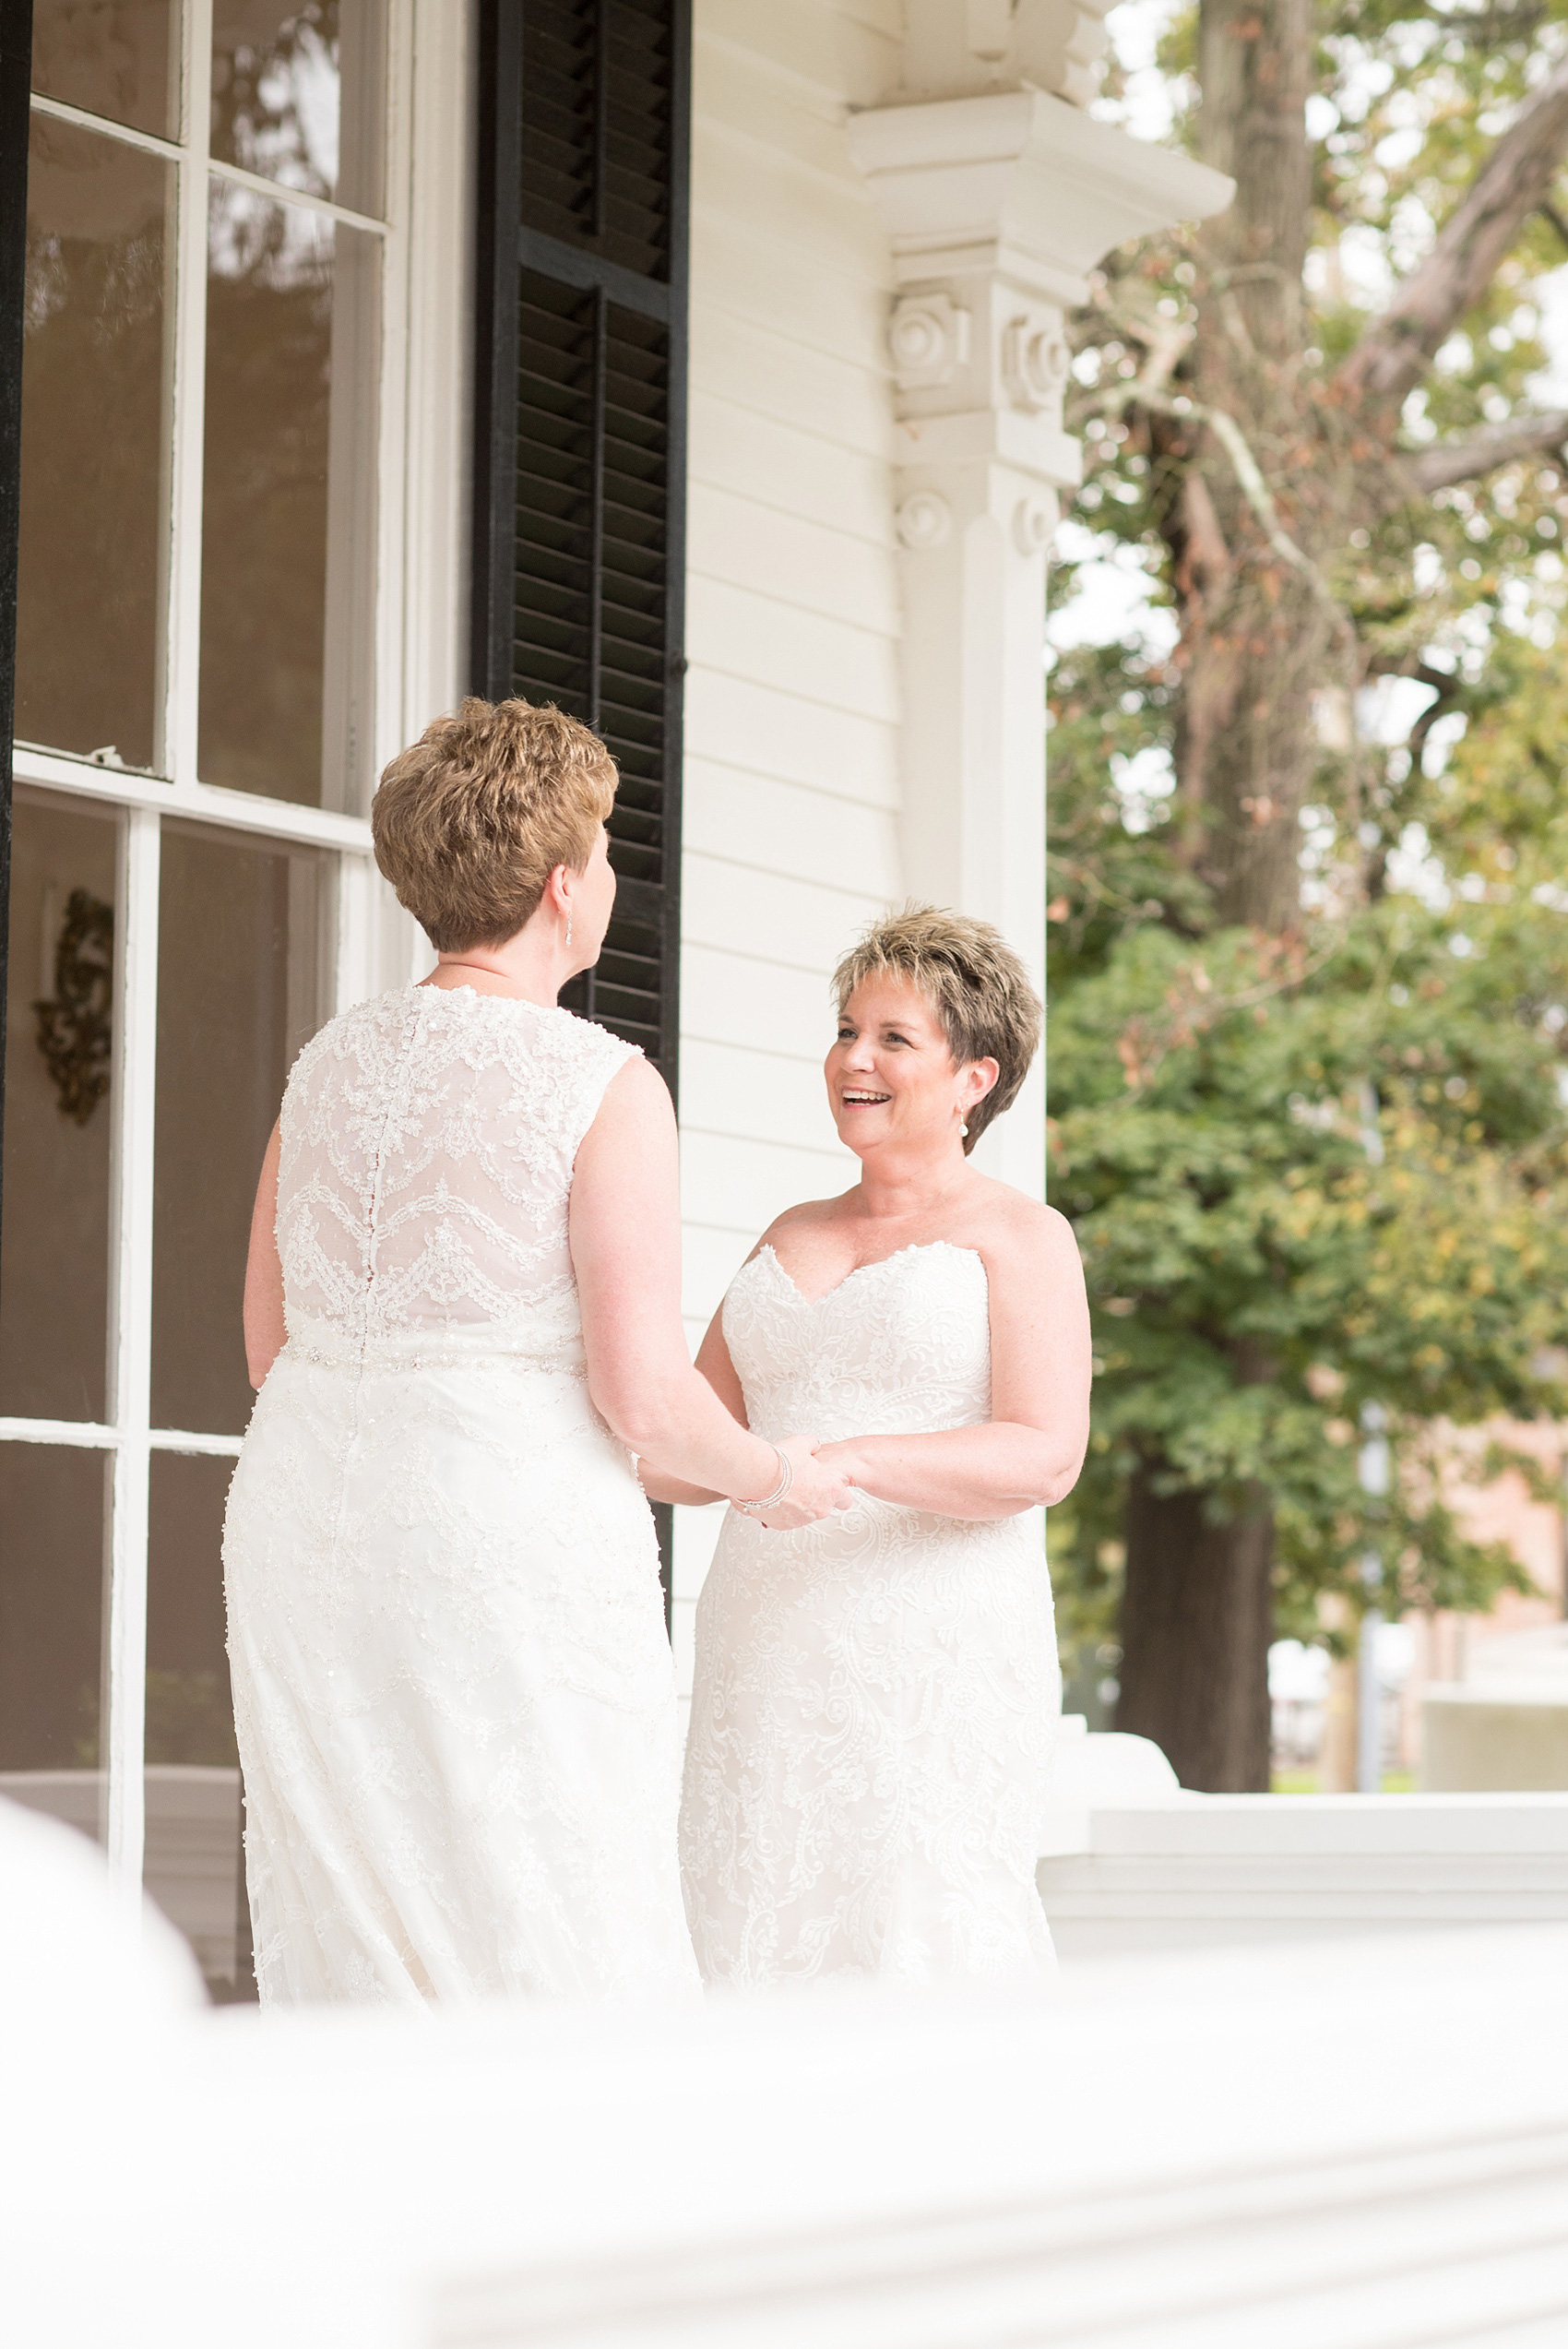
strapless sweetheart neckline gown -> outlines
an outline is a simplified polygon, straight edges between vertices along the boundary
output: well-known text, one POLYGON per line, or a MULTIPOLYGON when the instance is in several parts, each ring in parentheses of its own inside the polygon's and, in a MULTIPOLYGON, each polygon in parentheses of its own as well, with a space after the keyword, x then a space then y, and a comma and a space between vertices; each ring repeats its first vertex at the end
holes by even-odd
MULTIPOLYGON (((682 1810, 682 1862, 687 1913, 699 1961, 708 1981, 752 1986, 847 1973, 907 1982, 1039 1980, 1054 1962, 1034 1878, 1061 1693, 1040 1511, 976 1524, 858 1496, 848 1513, 795 1533, 772 1533, 731 1510, 697 1606, 695 1679, 682 1810)), ((767 1246, 743 1266, 724 1301, 723 1329, 754 1430, 774 1439, 802 1429, 827 1438, 981 1425, 990 1415, 989 1288, 983 1261, 974 1251, 938 1242, 860 1268, 823 1297, 806 1298, 767 1246)))

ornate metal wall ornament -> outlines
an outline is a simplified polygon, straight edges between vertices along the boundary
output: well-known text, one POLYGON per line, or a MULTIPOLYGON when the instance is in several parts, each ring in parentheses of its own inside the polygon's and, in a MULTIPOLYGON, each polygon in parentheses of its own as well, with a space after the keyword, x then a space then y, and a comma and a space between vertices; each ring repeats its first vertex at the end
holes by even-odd
POLYGON ((84 888, 77 888, 68 898, 54 957, 55 996, 35 1001, 39 1046, 59 1094, 61 1114, 84 1127, 111 1084, 113 909, 84 888))

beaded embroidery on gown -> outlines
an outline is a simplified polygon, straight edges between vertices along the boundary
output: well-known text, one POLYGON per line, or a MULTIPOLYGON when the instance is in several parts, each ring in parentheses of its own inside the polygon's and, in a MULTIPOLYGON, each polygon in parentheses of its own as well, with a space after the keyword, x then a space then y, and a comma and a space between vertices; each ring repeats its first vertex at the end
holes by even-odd
MULTIPOLYGON (((845 1973, 908 1982, 1039 1979, 1054 1962, 1034 1878, 1061 1689, 1039 1510, 988 1524, 945 1519, 858 1495, 849 1511, 796 1532, 772 1533, 731 1509, 697 1606, 695 1680, 682 1803, 682 1859, 688 1918, 705 1977, 746 1987, 845 1973)), ((824 1439, 980 1425, 991 1415, 987 1272, 978 1253, 939 1242, 861 1268, 820 1299, 802 1295, 769 1246, 743 1266, 725 1298, 722 1327, 754 1430, 774 1439, 802 1427, 824 1439)))
POLYGON ((627 1455, 591 1408, 566 1213, 575 1157, 611 1079, 634 1049, 565 1011, 473 992, 416 987, 367 1003, 328 1024, 295 1063, 282 1106, 278 1222, 289 1339, 260 1393, 231 1490, 224 1550, 235 1713, 247 1803, 247 1871, 262 2001, 350 1999, 416 2004, 498 1995, 596 1994, 696 1984, 673 1850, 679 1783, 678 1727, 652 1519, 627 1455))

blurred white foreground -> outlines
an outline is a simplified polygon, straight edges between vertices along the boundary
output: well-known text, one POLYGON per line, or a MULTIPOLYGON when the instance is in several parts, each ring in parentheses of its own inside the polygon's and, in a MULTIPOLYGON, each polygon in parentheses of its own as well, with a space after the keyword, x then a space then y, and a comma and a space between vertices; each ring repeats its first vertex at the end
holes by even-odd
POLYGON ((361 2012, 280 2017, 200 2009, 184 1946, 153 1917, 140 1944, 80 1837, 0 1804, 0 2024, 6 2108, 0 2181, 0 2335, 12 2349, 987 2349, 988 2343, 1095 2343, 1098 2349, 1358 2349, 1426 2343, 1562 2349, 1568 2311, 1568 1926, 1227 1951, 1080 1965, 1053 1997, 1030 2001, 818 1995, 680 2012, 498 2009, 420 2021, 361 2012))

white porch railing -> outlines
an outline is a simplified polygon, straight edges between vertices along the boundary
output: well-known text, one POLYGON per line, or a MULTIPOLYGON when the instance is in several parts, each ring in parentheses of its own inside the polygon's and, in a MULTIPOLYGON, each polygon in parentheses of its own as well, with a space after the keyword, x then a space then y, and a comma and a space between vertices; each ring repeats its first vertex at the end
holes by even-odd
MULTIPOLYGON (((0 1804, 0 2335, 21 2349, 1559 2349, 1568 2326, 1568 1929, 1554 1926, 1088 1963, 1068 1969, 1054 1997, 813 1995, 651 2010, 499 2009, 433 2018, 336 2012, 284 2017, 194 2009, 184 1945, 154 1917, 140 1946, 83 1838, 0 1804)), ((1170 1819, 1248 1816, 1198 1800, 1167 1806, 1170 1819)))

